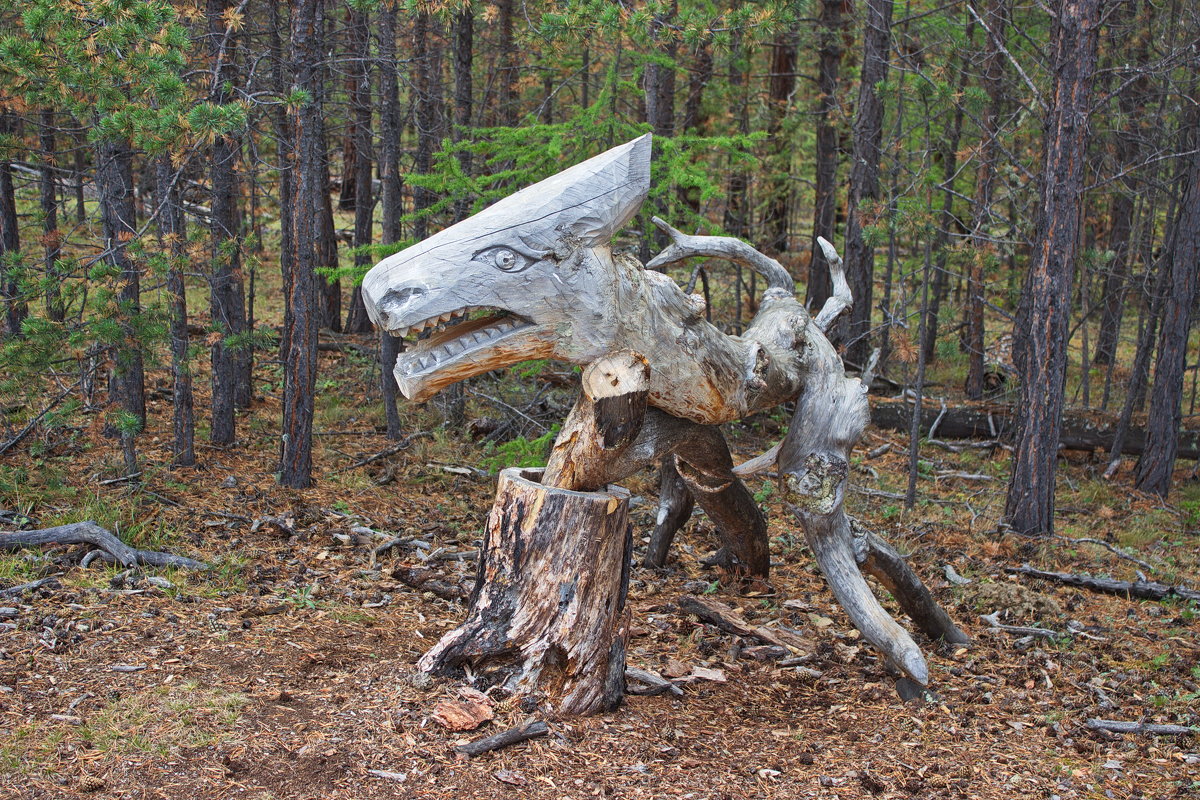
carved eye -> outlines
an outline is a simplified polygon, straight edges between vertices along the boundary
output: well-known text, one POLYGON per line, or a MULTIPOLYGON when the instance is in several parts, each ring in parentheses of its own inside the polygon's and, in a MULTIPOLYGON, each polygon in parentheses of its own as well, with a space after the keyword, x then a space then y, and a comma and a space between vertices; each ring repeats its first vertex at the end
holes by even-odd
POLYGON ((539 259, 508 247, 498 246, 485 249, 474 256, 473 260, 487 264, 507 272, 519 272, 534 263, 539 259))

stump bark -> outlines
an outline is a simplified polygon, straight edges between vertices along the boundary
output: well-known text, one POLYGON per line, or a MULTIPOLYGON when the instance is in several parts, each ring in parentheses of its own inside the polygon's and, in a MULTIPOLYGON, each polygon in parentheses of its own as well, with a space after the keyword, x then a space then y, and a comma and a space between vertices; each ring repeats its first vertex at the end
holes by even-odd
POLYGON ((626 604, 632 536, 628 513, 629 492, 613 485, 599 492, 579 492, 540 485, 541 470, 510 468, 501 473, 496 499, 487 522, 479 574, 466 621, 441 639, 418 663, 419 670, 440 675, 465 675, 469 669, 479 682, 517 694, 536 697, 546 712, 558 716, 584 715, 616 708, 623 698, 625 653, 630 617, 626 604))

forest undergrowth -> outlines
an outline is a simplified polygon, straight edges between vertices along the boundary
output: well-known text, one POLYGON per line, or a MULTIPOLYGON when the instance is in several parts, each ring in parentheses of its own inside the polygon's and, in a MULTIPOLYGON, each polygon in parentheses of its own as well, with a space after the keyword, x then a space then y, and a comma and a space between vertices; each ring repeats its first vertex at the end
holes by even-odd
MULTIPOLYGON (((679 535, 666 570, 635 569, 632 583, 633 631, 628 664, 672 678, 682 694, 631 696, 618 712, 551 724, 549 736, 469 761, 452 746, 523 721, 528 712, 495 693, 480 701, 457 684, 414 674, 415 659, 462 618, 474 571, 474 554, 500 466, 537 461, 573 399, 573 374, 546 362, 478 379, 467 387, 467 426, 460 432, 441 427, 437 408, 403 405, 405 438, 398 444, 383 437, 371 338, 337 337, 342 347, 323 352, 316 421, 316 488, 292 491, 278 486, 278 366, 259 364, 253 408, 239 416, 239 447, 201 446, 200 467, 170 469, 170 393, 151 391, 140 481, 125 480, 120 447, 104 437, 101 414, 76 413, 0 463, 0 506, 11 526, 39 527, 91 518, 136 546, 202 558, 211 570, 134 570, 79 562, 86 550, 21 551, 0 556, 0 588, 54 576, 38 589, 0 601, 0 796, 18 798, 105 797, 476 797, 515 793, 531 797, 1187 797, 1199 791, 1200 625, 1196 603, 1141 601, 1055 585, 1005 572, 1024 563, 1049 570, 1196 586, 1200 487, 1181 461, 1174 505, 1131 490, 1126 471, 1105 482, 1103 454, 1064 451, 1059 481, 1059 537, 1096 539, 1108 544, 1028 539, 998 532, 1008 457, 1006 449, 921 447, 918 504, 906 509, 907 441, 903 434, 871 429, 856 452, 850 510, 901 548, 974 642, 969 648, 941 649, 929 642, 933 695, 904 702, 880 659, 841 615, 768 478, 750 484, 771 518, 772 591, 744 597, 704 560, 717 546, 712 526, 698 513, 679 535), (751 624, 791 629, 812 646, 786 654, 700 622, 679 608, 685 594, 734 606, 751 624), (482 702, 495 718, 476 731, 452 732, 437 722, 442 701, 482 702), (1087 727, 1090 718, 1191 726, 1191 736, 1114 735, 1087 727), (980 617, 1040 631, 1032 634, 999 630, 980 617)), ((782 411, 730 426, 737 459, 754 457, 780 439, 788 418, 782 411)), ((656 475, 633 477, 635 538, 643 543, 654 523, 656 475)))

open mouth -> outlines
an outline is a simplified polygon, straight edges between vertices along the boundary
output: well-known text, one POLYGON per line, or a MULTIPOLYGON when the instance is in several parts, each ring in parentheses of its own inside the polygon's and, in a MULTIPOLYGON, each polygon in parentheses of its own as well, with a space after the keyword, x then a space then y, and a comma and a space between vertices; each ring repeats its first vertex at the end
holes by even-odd
POLYGON ((424 320, 406 328, 389 331, 394 337, 427 332, 427 337, 417 341, 412 349, 403 355, 412 371, 428 371, 442 363, 459 358, 465 353, 489 348, 517 332, 534 327, 534 323, 520 316, 499 308, 482 306, 469 306, 424 320))

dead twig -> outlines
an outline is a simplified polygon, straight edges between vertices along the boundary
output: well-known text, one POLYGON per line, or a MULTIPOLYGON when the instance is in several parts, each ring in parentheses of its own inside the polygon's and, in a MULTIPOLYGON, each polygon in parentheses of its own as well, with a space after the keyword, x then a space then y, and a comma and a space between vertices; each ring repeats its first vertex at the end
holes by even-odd
POLYGON ((382 451, 362 459, 346 467, 334 471, 329 474, 340 474, 372 463, 407 449, 414 441, 420 438, 430 437, 432 434, 426 431, 419 431, 411 434, 402 441, 397 444, 382 451))

